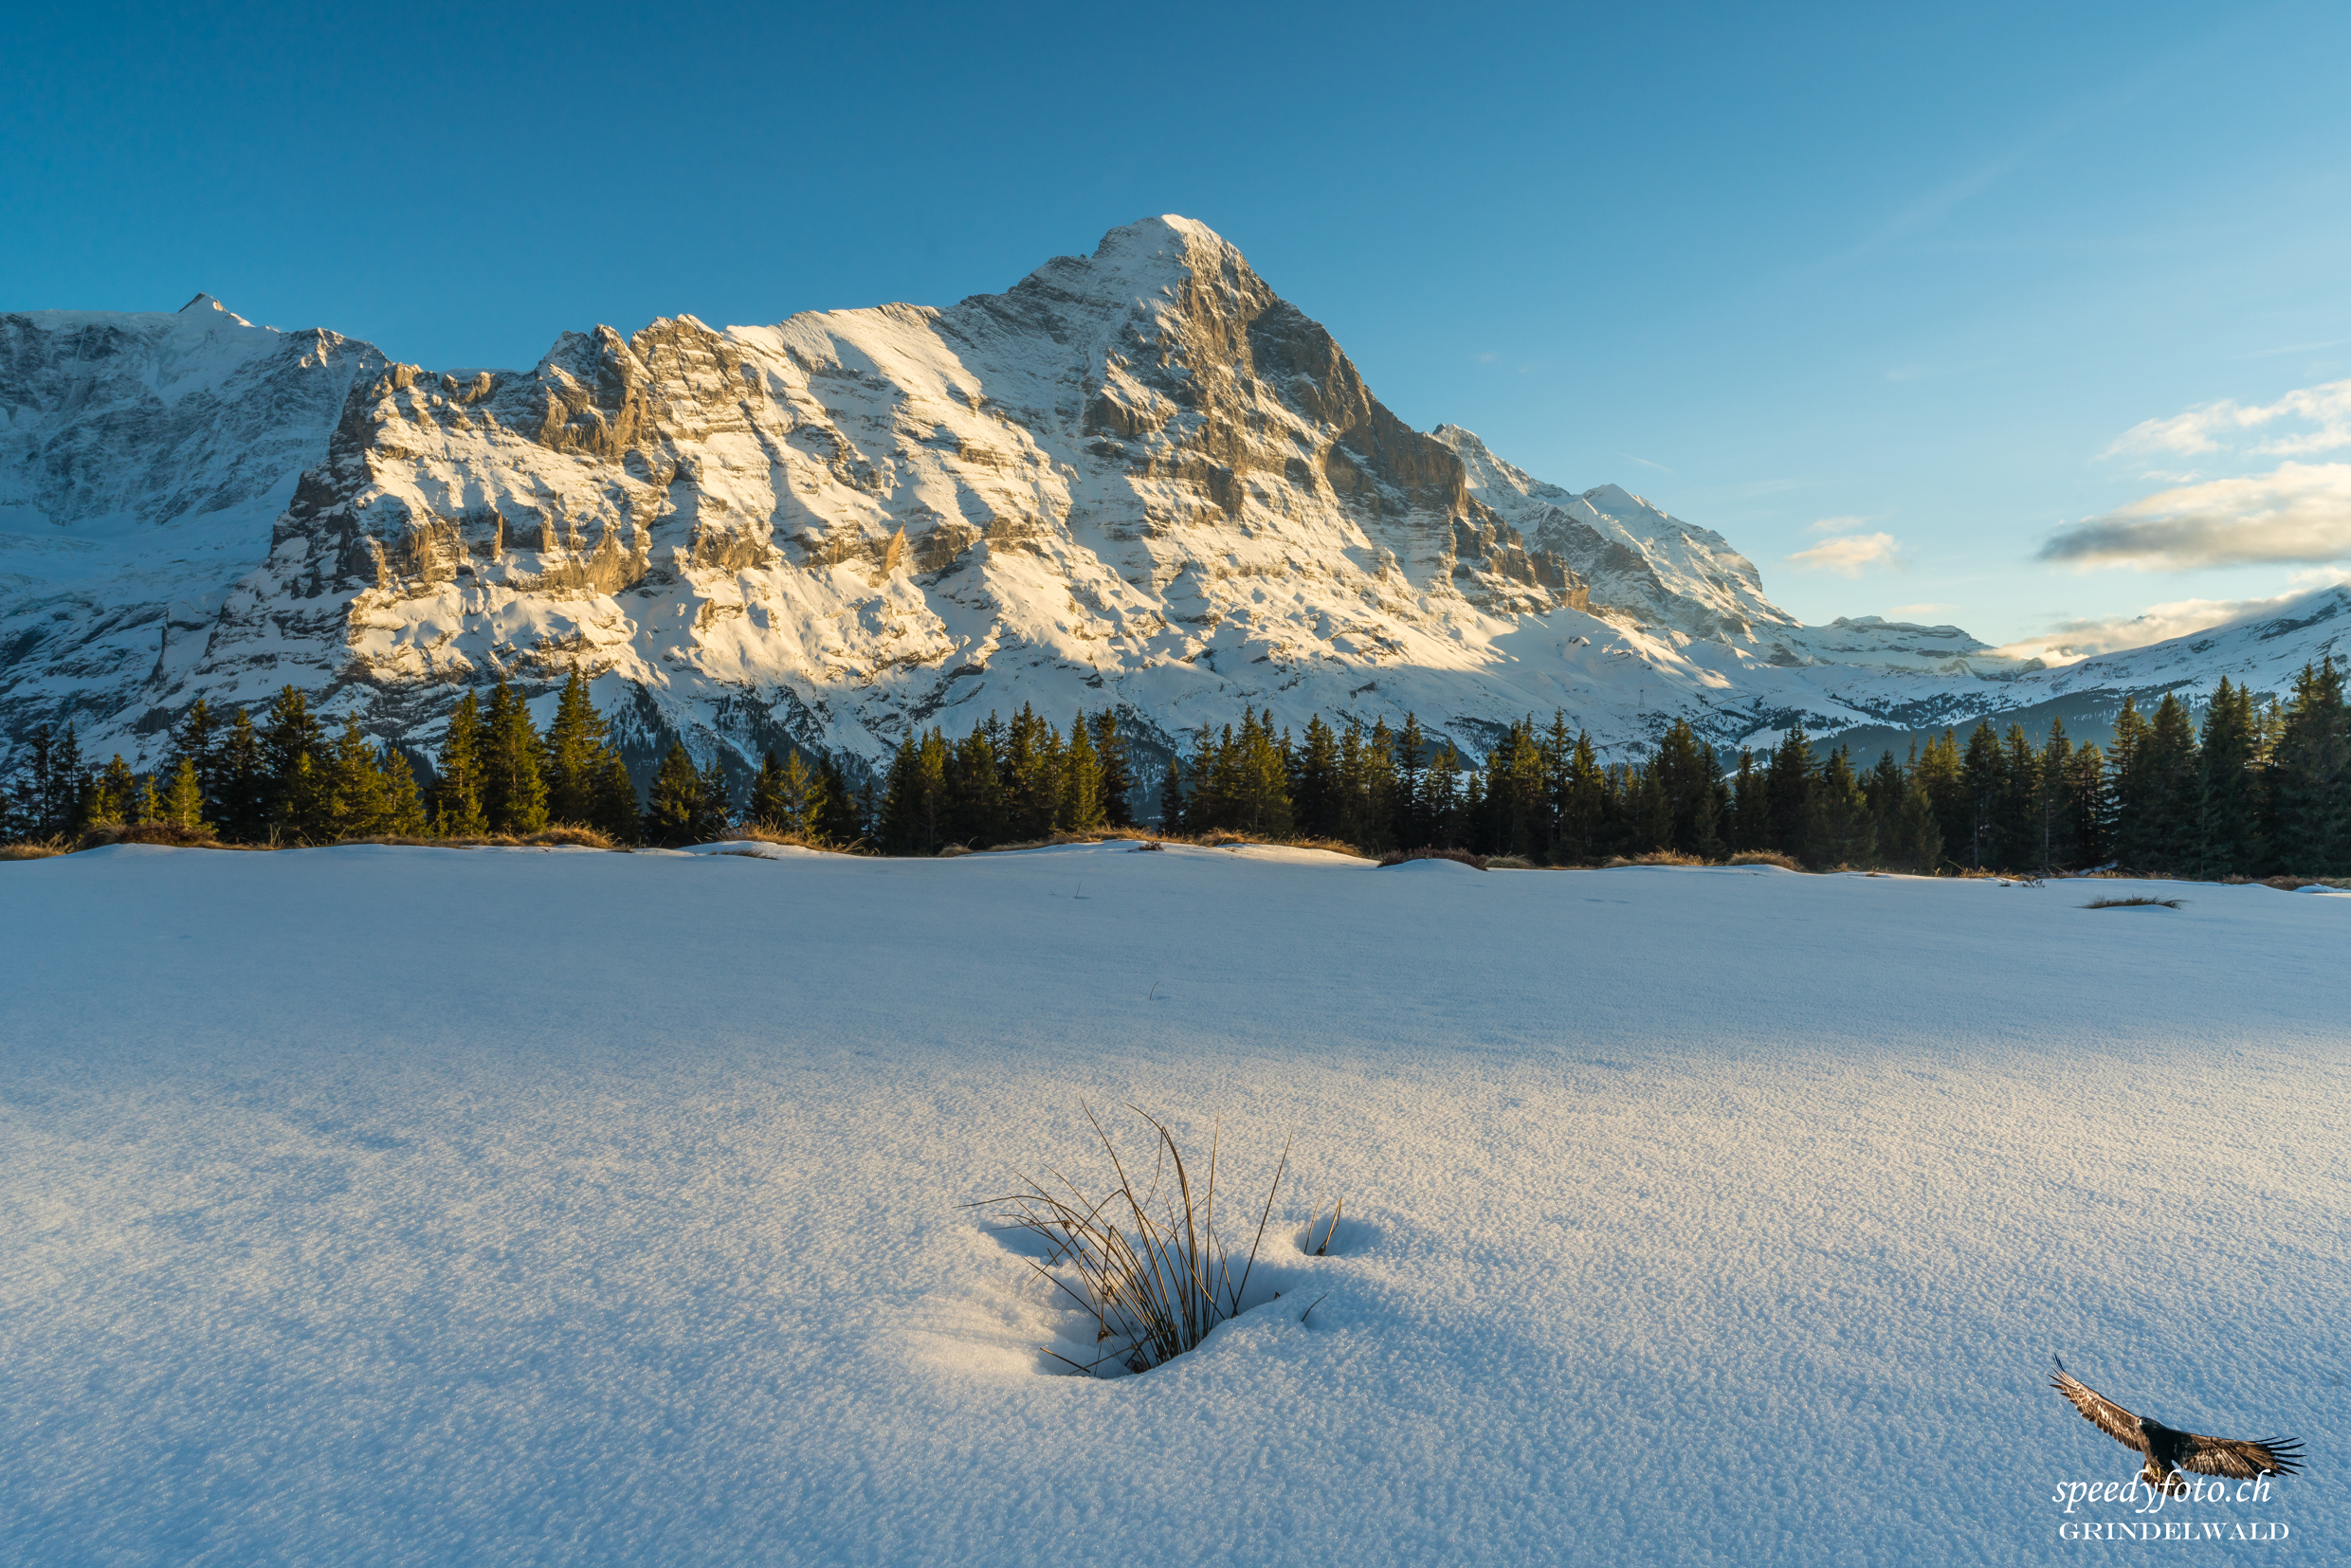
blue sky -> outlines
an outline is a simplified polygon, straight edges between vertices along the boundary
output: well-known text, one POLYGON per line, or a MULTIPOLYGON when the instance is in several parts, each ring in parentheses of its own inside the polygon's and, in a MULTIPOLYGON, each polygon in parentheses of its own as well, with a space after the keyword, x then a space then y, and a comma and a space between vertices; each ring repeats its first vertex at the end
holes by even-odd
POLYGON ((0 63, 0 308, 173 309, 202 288, 256 321, 334 328, 430 367, 531 364, 560 330, 688 312, 715 324, 773 321, 798 310, 989 292, 1142 214, 1178 211, 1214 226, 1284 294, 1331 328, 1383 400, 1418 428, 1457 421, 1537 476, 1576 488, 1614 481, 1726 536, 1759 563, 1772 595, 1808 620, 1871 612, 1958 623, 1999 642, 2059 631, 2077 648, 2136 640, 2335 574, 2351 557, 2351 366, 2350 9, 2274 6, 957 8, 447 7, 192 9, 79 5, 17 17, 0 63), (2104 625, 2172 606, 2134 629, 2104 625))

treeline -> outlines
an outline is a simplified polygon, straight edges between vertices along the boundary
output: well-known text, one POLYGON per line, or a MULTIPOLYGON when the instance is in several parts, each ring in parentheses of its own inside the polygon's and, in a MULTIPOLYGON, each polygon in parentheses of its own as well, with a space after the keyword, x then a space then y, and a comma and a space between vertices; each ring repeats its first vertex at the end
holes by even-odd
MULTIPOLYGON (((1571 866, 1662 850, 1717 860, 1742 851, 1779 852, 1813 867, 2062 871, 2106 866, 2196 877, 2351 874, 2351 733, 2342 671, 2330 661, 2305 668, 2283 702, 2221 681, 2198 723, 2175 694, 2147 714, 2126 700, 2110 748, 2074 744, 2056 721, 2041 738, 1982 723, 1859 767, 1845 747, 1817 761, 1800 725, 1766 752, 1742 751, 1730 768, 1682 721, 1640 762, 1607 764, 1563 717, 1514 723, 1482 761, 1470 761, 1416 724, 1308 721, 1300 738, 1246 709, 1238 726, 1203 727, 1166 768, 1157 801, 1161 831, 1334 840, 1372 853, 1428 846, 1571 866)), ((904 738, 879 789, 853 790, 834 761, 769 754, 738 803, 715 759, 698 770, 681 743, 669 749, 643 806, 581 676, 574 674, 543 736, 506 684, 458 703, 428 788, 397 749, 370 742, 355 720, 331 736, 292 686, 260 712, 219 717, 200 701, 184 716, 164 766, 140 777, 117 757, 100 770, 85 765, 72 731, 35 731, 0 805, 9 839, 69 840, 95 825, 152 823, 237 842, 319 843, 380 836, 466 838, 584 825, 619 843, 698 843, 748 825, 844 848, 865 843, 891 854, 928 854, 1133 826, 1138 774, 1132 745, 1112 713, 1077 714, 1066 734, 1026 705, 1008 721, 993 714, 957 741, 938 727, 904 738)))
MULTIPOLYGON (((225 719, 200 699, 183 717, 163 765, 139 776, 117 755, 100 769, 86 765, 72 729, 37 728, 24 748, 10 787, 0 799, 0 835, 10 841, 72 841, 95 827, 157 825, 185 836, 241 843, 321 844, 378 837, 466 839, 499 835, 527 836, 556 826, 587 827, 620 844, 694 842, 725 832, 739 820, 717 764, 697 771, 682 744, 672 745, 644 807, 582 677, 575 672, 561 690, 553 721, 541 735, 520 696, 501 681, 484 702, 469 691, 451 714, 430 787, 423 787, 405 754, 369 740, 355 718, 331 736, 300 690, 288 685, 258 714, 241 708, 225 719)), ((740 820, 848 845, 862 834, 862 816, 846 782, 829 761, 811 770, 795 752, 784 763, 768 755, 740 820)))
MULTIPOLYGON (((1572 866, 1662 850, 1718 860, 1745 850, 1782 853, 1817 868, 2059 871, 2107 866, 2196 877, 2351 874, 2351 749, 2341 670, 2330 663, 2303 671, 2287 702, 2262 702, 2224 679, 2197 725, 2175 694, 2147 715, 2126 700, 2111 748, 2074 744, 2057 721, 2037 743, 2015 723, 1999 733, 1987 722, 1859 767, 1845 747, 1817 761, 1800 725, 1766 752, 1744 751, 1727 770, 1686 722, 1677 722, 1642 762, 1602 764, 1588 735, 1571 730, 1563 717, 1514 724, 1482 762, 1471 764, 1408 717, 1400 727, 1310 718, 1302 738, 1276 728, 1269 714, 1245 713, 1238 727, 1202 728, 1166 771, 1158 803, 1162 831, 1335 840, 1372 853, 1428 846, 1572 866)), ((1066 739, 1026 709, 1008 726, 992 717, 958 742, 936 729, 903 742, 890 770, 878 835, 890 853, 927 853, 953 843, 975 848, 1121 824, 1131 763, 1112 716, 1081 717, 1066 739)))
POLYGON ((1066 737, 1026 704, 1008 723, 993 713, 960 740, 949 742, 940 727, 908 734, 891 759, 873 828, 875 838, 884 854, 930 854, 952 845, 975 849, 1103 829, 1131 827, 1135 778, 1131 750, 1112 713, 1075 715, 1066 737))

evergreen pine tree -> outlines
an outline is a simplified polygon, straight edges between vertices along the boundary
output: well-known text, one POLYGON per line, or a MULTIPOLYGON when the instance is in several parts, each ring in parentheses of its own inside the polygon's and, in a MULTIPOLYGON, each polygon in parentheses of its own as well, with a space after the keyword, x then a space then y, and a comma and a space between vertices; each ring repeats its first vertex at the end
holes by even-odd
POLYGON ((196 761, 191 757, 183 756, 170 776, 169 784, 161 796, 156 816, 163 823, 191 833, 210 834, 211 828, 205 818, 205 801, 196 761))
POLYGON ((1900 852, 1903 802, 1907 793, 1907 780, 1901 766, 1889 749, 1882 751, 1880 758, 1859 780, 1867 806, 1871 832, 1880 861, 1891 862, 1900 852))
POLYGON ((220 831, 229 842, 249 844, 264 841, 270 830, 270 794, 266 749, 246 710, 240 708, 229 724, 216 755, 216 783, 207 792, 214 803, 220 831))
POLYGON ((325 745, 321 726, 310 711, 304 695, 290 684, 283 686, 265 715, 266 724, 262 736, 267 796, 266 824, 274 836, 292 842, 310 842, 322 831, 317 755, 325 745))
POLYGON ((619 752, 607 745, 597 768, 594 793, 592 800, 590 824, 620 845, 637 843, 640 828, 636 787, 619 752))
POLYGON ((1798 718, 1772 752, 1764 784, 1770 848, 1799 858, 1806 852, 1813 776, 1809 738, 1798 718))
MULTIPOLYGON (((1059 739, 1051 725, 1025 703, 1010 723, 999 767, 1009 835, 1017 842, 1048 839, 1053 830, 1061 798, 1059 739)), ((920 804, 924 815, 920 852, 929 853, 940 846, 936 834, 939 802, 926 793, 920 804)))
POLYGON ((396 746, 387 745, 378 760, 384 806, 378 832, 400 837, 428 837, 430 826, 410 758, 396 746))
POLYGON ((1943 864, 1968 864, 1976 840, 1975 806, 1969 792, 1954 730, 1947 729, 1939 737, 1931 737, 1913 764, 1912 776, 1921 784, 1935 813, 1940 861, 1934 870, 1943 864))
POLYGON ((746 820, 780 831, 819 839, 823 836, 824 784, 820 774, 808 766, 795 747, 781 763, 771 749, 755 779, 746 820))
POLYGON ((1864 866, 1873 863, 1876 848, 1868 800, 1850 764, 1848 749, 1841 745, 1834 750, 1813 786, 1808 805, 1808 841, 1804 859, 1819 867, 1864 866))
POLYGON ((1569 757, 1559 830, 1560 857, 1573 864, 1594 864, 1605 857, 1607 835, 1607 781, 1588 732, 1579 730, 1569 757))
POLYGON ((49 788, 45 799, 51 835, 73 837, 89 826, 98 782, 83 761, 76 730, 69 722, 62 738, 55 741, 49 788))
POLYGON ((585 825, 594 823, 610 744, 607 723, 593 706, 585 676, 574 666, 558 696, 557 708, 544 742, 547 819, 554 822, 585 825))
POLYGON ((820 813, 820 833, 827 843, 845 848, 857 844, 866 836, 869 830, 867 818, 860 798, 851 789, 844 772, 832 757, 827 756, 821 762, 819 771, 825 793, 825 802, 820 813))
POLYGON ((1117 829, 1132 829, 1135 825, 1133 795, 1137 784, 1131 748, 1111 709, 1106 708, 1093 719, 1093 745, 1102 774, 1100 790, 1105 826, 1117 829))
POLYGON ((2271 856, 2282 871, 2307 876, 2335 876, 2351 869, 2351 721, 2347 721, 2342 673, 2329 656, 2317 666, 2305 665, 2296 680, 2272 755, 2269 778, 2271 856))
POLYGON ((1159 828, 1162 832, 1173 835, 1189 832, 1186 796, 1183 776, 1183 764, 1179 756, 1171 751, 1163 775, 1159 797, 1159 828))
POLYGON ((715 745, 710 759, 698 774, 696 798, 698 812, 694 825, 693 841, 705 843, 717 841, 724 836, 733 824, 731 794, 722 767, 722 754, 715 745))
POLYGON ((1427 740, 1414 714, 1409 711, 1404 725, 1394 737, 1394 820, 1390 830, 1396 844, 1408 847, 1428 845, 1431 840, 1421 796, 1423 770, 1426 763, 1427 740))
POLYGON ((483 806, 483 725, 476 695, 469 691, 458 702, 450 715, 435 766, 438 780, 432 793, 433 833, 444 838, 468 838, 485 835, 490 830, 483 806))
POLYGON ((392 801, 375 749, 363 733, 356 716, 348 718, 342 735, 315 760, 317 802, 311 835, 317 843, 374 836, 385 832, 392 801))
POLYGON ((2148 727, 2134 700, 2126 695, 2117 714, 2110 760, 2110 851, 2123 866, 2141 869, 2148 865, 2149 848, 2145 830, 2151 818, 2146 800, 2150 780, 2141 761, 2148 727))
POLYGON ((547 827, 548 793, 542 767, 544 746, 531 720, 526 704, 503 679, 495 687, 483 720, 481 740, 482 809, 492 831, 527 836, 547 827))
POLYGON ((1967 802, 1965 835, 1959 849, 1969 866, 1977 869, 1999 866, 2003 860, 2000 833, 2001 806, 2009 793, 2006 754, 1988 720, 1981 720, 1971 734, 1961 760, 1961 777, 1967 802))
POLYGON ((654 780, 642 825, 646 840, 656 845, 673 847, 696 841, 697 830, 704 816, 701 796, 701 779, 682 741, 676 741, 665 756, 654 780))
POLYGON ((2196 869, 2201 876, 2212 878, 2252 874, 2262 859, 2259 830, 2261 812, 2257 727, 2250 690, 2222 678, 2207 708, 2199 751, 2196 869))
POLYGON ((1472 832, 1472 824, 1465 809, 1462 787, 1463 760, 1450 741, 1441 741, 1430 757, 1423 784, 1426 818, 1433 846, 1446 848, 1465 848, 1472 832))
POLYGON ((2067 767, 2065 801, 2069 819, 2067 830, 2076 868, 2105 865, 2110 860, 2112 813, 2108 766, 2101 748, 2091 743, 2074 749, 2067 767))
POLYGON ((1760 850, 1772 848, 1771 821, 1766 784, 1766 771, 1757 768, 1753 750, 1742 747, 1733 783, 1731 847, 1734 850, 1760 850))
POLYGON ((1103 825, 1102 771, 1086 719, 1082 709, 1073 720, 1067 744, 1063 753, 1061 796, 1058 812, 1060 828, 1070 832, 1084 832, 1103 825))
POLYGON ((2074 830, 2075 814, 2070 800, 2072 786, 2072 748, 2061 720, 2052 717, 2049 734, 2035 765, 2036 787, 2032 823, 2038 858, 2034 862, 2044 874, 2077 867, 2080 864, 2074 830))
POLYGON ((1939 814, 1925 783, 1914 775, 1907 779, 1891 840, 1881 840, 1881 859, 1889 865, 1921 875, 1935 875, 1944 859, 1939 814))
POLYGON ((745 823, 784 831, 788 812, 782 799, 782 766, 771 747, 764 754, 761 764, 753 778, 750 799, 745 815, 745 823))
POLYGON ((94 824, 125 824, 134 820, 134 810, 137 785, 136 777, 118 752, 98 776, 87 811, 87 820, 94 824))
POLYGON ((2005 868, 2015 869, 2041 864, 2037 804, 2040 787, 2039 757, 2021 725, 2013 721, 2003 737, 2002 789, 1995 807, 1996 837, 1999 851, 1999 864, 2005 868))
POLYGON ((1310 716, 1299 752, 1298 774, 1291 792, 1297 832, 1305 837, 1334 838, 1340 835, 1340 753, 1337 736, 1318 714, 1310 716))
POLYGON ((165 770, 167 777, 175 775, 178 760, 192 764, 204 803, 198 813, 198 821, 222 811, 220 742, 219 726, 207 702, 200 697, 187 709, 174 732, 171 762, 165 770))
POLYGON ((2137 829, 2142 864, 2147 867, 2173 872, 2194 868, 2198 854, 2197 829, 2200 763, 2193 726, 2186 706, 2174 693, 2166 693, 2146 729, 2136 760, 2141 788, 2136 808, 2143 816, 2137 829))
POLYGON ((983 848, 1009 840, 1010 816, 1005 799, 1006 766, 998 752, 998 739, 1006 732, 992 712, 989 720, 975 725, 970 734, 950 748, 945 821, 940 830, 949 842, 958 842, 971 848, 983 848))

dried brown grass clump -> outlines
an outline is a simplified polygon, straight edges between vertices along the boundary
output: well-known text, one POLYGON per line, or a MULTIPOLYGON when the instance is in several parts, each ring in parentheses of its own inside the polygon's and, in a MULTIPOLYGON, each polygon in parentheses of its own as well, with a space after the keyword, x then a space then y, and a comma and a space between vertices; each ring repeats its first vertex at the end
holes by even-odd
POLYGON ((1508 869, 1538 869, 1536 863, 1523 857, 1512 855, 1487 856, 1485 864, 1488 870, 1508 869))
POLYGON ((374 835, 333 841, 339 844, 435 848, 531 848, 574 847, 614 851, 624 848, 602 831, 583 825, 556 825, 529 835, 493 834, 461 837, 428 837, 410 835, 374 835))
POLYGON ((1096 1199, 1057 1171, 1051 1187, 1024 1176, 1025 1190, 967 1206, 993 1211, 1005 1230, 1027 1231, 1045 1243, 1048 1260, 1030 1264, 1054 1289, 1068 1296, 1095 1319, 1100 1355, 1085 1363, 1047 1352, 1079 1373, 1094 1377, 1106 1363, 1143 1373, 1198 1345, 1217 1324, 1239 1313, 1286 1165, 1287 1144, 1267 1193, 1250 1248, 1234 1277, 1235 1254, 1217 1237, 1214 1227, 1220 1129, 1213 1131, 1204 1187, 1198 1189, 1167 1125, 1131 1105, 1154 1130, 1154 1167, 1139 1194, 1109 1134, 1089 1108, 1085 1113, 1117 1177, 1111 1191, 1096 1199), (1052 1272, 1065 1266, 1076 1283, 1052 1272))
POLYGON ((746 823, 731 829, 720 837, 722 842, 757 842, 801 848, 828 853, 859 854, 866 853, 862 841, 846 847, 811 834, 775 829, 763 824, 746 823))
POLYGON ((2351 889, 2351 878, 2308 877, 2282 874, 2259 879, 2233 874, 2222 879, 2225 885, 2261 885, 2283 891, 2296 891, 2308 886, 2324 886, 2335 889, 2351 889))
POLYGON ((1333 852, 1358 859, 1373 859, 1358 846, 1328 838, 1241 834, 1215 829, 1200 834, 1168 833, 1147 829, 1104 827, 1079 832, 1056 831, 1045 837, 993 845, 978 852, 998 853, 1061 846, 1122 841, 1161 848, 1171 844, 1211 848, 1252 847, 1293 848, 1333 852))
POLYGON ((1408 850, 1400 849, 1390 850, 1379 859, 1378 866, 1384 868, 1424 860, 1447 860, 1468 866, 1481 871, 1487 870, 1488 862, 1484 858, 1461 849, 1424 848, 1408 850))
POLYGON ((1604 863, 1602 868, 1651 866, 1703 866, 1712 864, 1703 857, 1683 852, 1661 848, 1631 856, 1613 856, 1604 863))
MULTIPOLYGON (((1070 845, 1088 845, 1098 843, 1114 834, 1110 830, 1075 833, 1057 830, 1040 838, 992 845, 984 850, 975 852, 998 853, 1070 845)), ((1128 836, 1121 832, 1118 836, 1128 836)))
POLYGON ((1805 868, 1793 857, 1778 851, 1746 850, 1734 853, 1727 864, 1734 866, 1754 865, 1769 865, 1799 873, 1805 868))
POLYGON ((2176 897, 2162 898, 2134 895, 2121 898, 2098 898, 2083 905, 2087 909, 2146 907, 2180 908, 2185 901, 2176 897))
POLYGON ((0 861, 27 861, 49 858, 69 852, 68 848, 60 840, 46 840, 0 845, 0 861))
POLYGON ((70 848, 77 851, 119 844, 143 844, 188 848, 226 848, 210 829, 192 830, 171 824, 154 822, 134 824, 108 822, 92 825, 70 848))

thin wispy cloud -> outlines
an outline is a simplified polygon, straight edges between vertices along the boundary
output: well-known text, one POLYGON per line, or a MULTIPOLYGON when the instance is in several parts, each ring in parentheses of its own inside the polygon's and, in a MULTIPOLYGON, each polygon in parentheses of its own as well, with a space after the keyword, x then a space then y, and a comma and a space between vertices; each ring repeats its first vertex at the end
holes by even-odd
POLYGON ((1632 463, 1673 476, 1677 471, 1662 464, 1629 453, 1623 454, 1632 463))
POLYGON ((1791 555, 1790 561, 1802 569, 1825 571, 1854 578, 1869 568, 1901 565, 1899 543, 1890 535, 1881 532, 1868 535, 1828 539, 1818 546, 1791 555))
POLYGON ((1996 652, 2017 658, 2038 658, 2050 665, 2061 665, 2184 636, 2251 615, 2280 610, 2315 589, 2351 582, 2351 573, 2333 571, 2297 573, 2298 588, 2286 593, 2265 598, 2234 599, 2189 599, 2152 606, 2136 615, 2063 620, 2048 633, 2003 646, 1996 652))
POLYGON ((1807 532, 1819 533, 1848 533, 1866 525, 1874 520, 1870 518, 1857 515, 1847 515, 1823 518, 1809 525, 1807 532))
POLYGON ((2160 571, 2186 571, 2217 566, 2275 563, 2318 564, 2351 558, 2351 464, 2305 465, 2288 462, 2268 473, 2212 481, 2167 490, 2058 531, 2042 546, 2039 558, 2085 567, 2113 565, 2160 571))
POLYGON ((2351 447, 2351 379, 2290 392, 2270 404, 2243 405, 2229 399, 2199 405, 2174 415, 2144 421, 2117 437, 2102 456, 2165 453, 2195 454, 2242 447, 2259 455, 2285 457, 2306 455, 2351 447), (2246 447, 2246 438, 2275 427, 2277 432, 2246 447))

